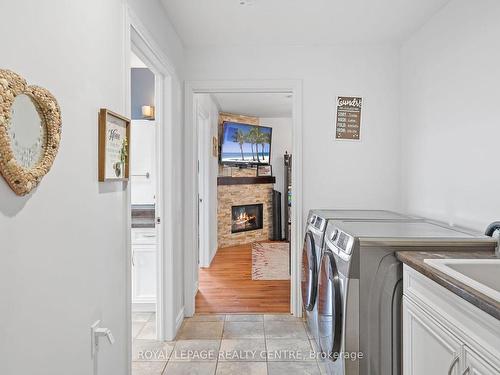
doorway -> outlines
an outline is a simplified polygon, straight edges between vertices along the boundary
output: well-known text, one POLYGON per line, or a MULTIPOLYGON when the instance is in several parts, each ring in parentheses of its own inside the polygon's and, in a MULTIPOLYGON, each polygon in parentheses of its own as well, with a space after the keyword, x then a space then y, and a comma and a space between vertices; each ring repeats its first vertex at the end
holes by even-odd
MULTIPOLYGON (((278 88, 275 81, 254 81, 249 82, 190 82, 186 84, 186 117, 188 133, 187 138, 192 153, 188 163, 194 163, 193 190, 197 203, 193 208, 193 216, 195 225, 192 229, 194 250, 186 253, 185 315, 190 316, 196 312, 286 312, 301 316, 298 283, 298 266, 300 259, 297 247, 301 240, 301 206, 301 136, 300 106, 301 100, 301 84, 295 81, 279 82, 284 85, 278 88), (242 159, 237 163, 224 163, 221 154, 224 143, 224 122, 236 122, 251 125, 250 117, 261 119, 264 115, 237 107, 239 103, 249 103, 259 97, 268 99, 274 95, 289 103, 288 130, 291 139, 285 150, 279 150, 278 144, 284 137, 274 134, 272 143, 273 153, 270 145, 247 145, 242 140, 238 154, 230 157, 242 159), (255 278, 255 244, 271 248, 273 239, 278 241, 289 239, 285 249, 289 264, 284 262, 288 280, 273 280, 265 277, 260 287, 249 293, 247 302, 239 298, 252 289, 255 278), (269 188, 262 211, 259 206, 260 202, 241 202, 240 197, 228 208, 220 209, 221 185, 234 182, 234 177, 243 177, 256 183, 264 182, 269 188), (272 205, 274 190, 282 196, 274 199, 281 203, 280 221, 282 225, 279 235, 273 235, 273 216, 277 216, 272 205), (288 168, 289 182, 285 187, 285 152, 294 155, 294 163, 288 168), (234 243, 221 241, 221 236, 236 234, 235 238, 245 238, 246 240, 234 243), (200 102, 204 114, 212 114, 208 132, 200 112, 200 102), (220 226, 222 221, 233 222, 233 228, 221 230, 220 226), (221 120, 221 114, 241 116, 234 121, 230 119, 221 120), (257 159, 266 165, 259 169, 261 176, 257 176, 257 159), (286 300, 285 305, 272 305, 282 297, 286 300), (290 231, 284 221, 284 216, 290 217, 290 231), (277 156, 279 161, 264 160, 271 155, 277 156), (263 211, 263 215, 260 219, 252 217, 263 211), (259 220, 263 220, 262 227, 269 230, 263 233, 259 220), (252 161, 243 167, 240 162, 252 161), (258 306, 246 303, 253 300, 258 306), (265 236, 253 239, 259 233, 265 236), (232 288, 232 292, 224 296, 224 290, 229 292, 232 288), (253 225, 242 224, 244 220, 253 225), (249 212, 239 213, 244 208, 249 212), (222 310, 214 310, 215 305, 222 310), (288 189, 291 184, 294 190, 288 189), (211 288, 213 293, 207 292, 211 288)), ((253 187, 238 185, 233 196, 245 192, 253 187)), ((262 133, 267 132, 266 128, 272 128, 271 124, 261 123, 256 131, 262 133)), ((242 128, 241 132, 249 136, 251 128, 242 128)))
MULTIPOLYGON (((132 118, 132 67, 135 59, 142 68, 146 67, 154 76, 154 97, 143 99, 136 106, 135 110, 142 118, 138 119, 139 125, 146 129, 142 140, 151 147, 146 150, 153 162, 137 164, 134 171, 135 181, 131 179, 128 199, 129 215, 127 246, 130 261, 127 264, 127 308, 129 316, 130 334, 128 342, 131 361, 137 360, 132 348, 134 334, 132 327, 133 314, 137 307, 149 309, 146 313, 150 313, 152 299, 139 301, 144 303, 136 304, 133 297, 137 290, 142 297, 153 295, 156 297, 153 307, 156 319, 148 319, 148 326, 149 336, 161 341, 173 340, 182 319, 176 309, 174 282, 174 228, 177 223, 168 219, 174 217, 174 151, 174 121, 175 115, 173 90, 180 85, 175 70, 169 59, 157 45, 147 29, 136 16, 131 9, 127 9, 125 24, 127 51, 125 62, 125 86, 128 90, 125 96, 128 115, 132 118), (133 281, 136 256, 132 245, 135 241, 132 231, 132 193, 149 185, 148 196, 154 191, 154 217, 151 208, 142 218, 149 222, 154 218, 154 228, 149 228, 150 233, 146 233, 140 239, 143 245, 154 245, 156 257, 150 254, 143 264, 152 270, 144 284, 138 284, 133 281), (155 264, 151 266, 153 259, 155 264), (154 293, 146 292, 154 290, 154 293)), ((130 143, 141 143, 140 136, 130 143)), ((136 320, 146 320, 144 315, 136 320)), ((138 145, 139 149, 145 149, 144 145, 138 145)), ((132 149, 130 158, 134 158, 132 149)))
POLYGON ((157 167, 158 163, 158 149, 159 143, 157 137, 159 133, 156 109, 156 76, 147 63, 136 54, 132 48, 130 63, 131 102, 130 170, 130 194, 132 265, 131 275, 132 293, 132 340, 154 340, 159 339, 158 321, 157 317, 158 287, 160 277, 158 263, 159 251, 162 247, 158 229, 161 221, 156 202, 161 199, 158 184, 160 172, 157 167))

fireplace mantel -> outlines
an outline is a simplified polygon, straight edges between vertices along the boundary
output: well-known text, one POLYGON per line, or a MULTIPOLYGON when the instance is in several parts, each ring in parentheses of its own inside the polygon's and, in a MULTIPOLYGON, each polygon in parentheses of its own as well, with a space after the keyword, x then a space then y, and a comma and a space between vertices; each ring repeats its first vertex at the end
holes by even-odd
POLYGON ((217 179, 217 185, 236 185, 259 184, 267 184, 272 183, 273 185, 276 181, 276 178, 273 176, 263 176, 243 177, 239 177, 219 176, 217 179))

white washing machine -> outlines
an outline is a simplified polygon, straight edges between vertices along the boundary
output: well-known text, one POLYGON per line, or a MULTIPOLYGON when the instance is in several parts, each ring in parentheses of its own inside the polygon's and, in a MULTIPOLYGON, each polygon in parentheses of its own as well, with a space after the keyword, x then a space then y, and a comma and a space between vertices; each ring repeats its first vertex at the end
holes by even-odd
POLYGON ((497 243, 493 238, 433 222, 343 221, 330 220, 327 225, 318 281, 318 318, 320 347, 327 359, 328 373, 334 375, 401 375, 401 358, 402 320, 401 316, 402 296, 402 265, 395 256, 396 251, 454 250, 461 251, 483 249, 493 251, 497 243), (355 356, 354 353, 362 353, 362 357, 355 356))
POLYGON ((412 217, 389 211, 381 210, 310 210, 307 221, 302 257, 301 291, 302 293, 303 306, 309 331, 311 335, 319 346, 318 337, 317 285, 319 268, 327 223, 330 219, 347 220, 359 220, 382 221, 390 220, 394 221, 423 220, 418 218, 412 217))

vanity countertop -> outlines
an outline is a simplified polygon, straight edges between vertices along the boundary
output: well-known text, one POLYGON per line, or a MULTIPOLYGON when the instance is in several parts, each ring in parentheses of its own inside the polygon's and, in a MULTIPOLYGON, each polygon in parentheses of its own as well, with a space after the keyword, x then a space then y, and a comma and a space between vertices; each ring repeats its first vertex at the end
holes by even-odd
POLYGON ((396 253, 398 259, 412 268, 426 276, 470 303, 497 319, 500 319, 500 303, 473 288, 446 274, 438 270, 429 264, 424 262, 425 259, 498 259, 492 251, 456 252, 436 251, 418 252, 400 251, 396 253))
POLYGON ((131 217, 132 215, 131 224, 132 228, 155 228, 155 216, 156 218, 155 209, 155 204, 149 205, 132 205, 131 210, 131 217))

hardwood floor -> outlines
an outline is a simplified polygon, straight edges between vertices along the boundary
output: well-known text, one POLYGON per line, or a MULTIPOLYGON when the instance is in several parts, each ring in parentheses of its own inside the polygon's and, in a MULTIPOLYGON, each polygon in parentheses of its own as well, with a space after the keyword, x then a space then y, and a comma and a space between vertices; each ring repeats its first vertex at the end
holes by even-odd
POLYGON ((219 249, 211 264, 210 268, 201 268, 199 274, 199 290, 196 296, 196 313, 288 313, 290 309, 290 280, 252 280, 252 255, 251 244, 219 249))

